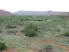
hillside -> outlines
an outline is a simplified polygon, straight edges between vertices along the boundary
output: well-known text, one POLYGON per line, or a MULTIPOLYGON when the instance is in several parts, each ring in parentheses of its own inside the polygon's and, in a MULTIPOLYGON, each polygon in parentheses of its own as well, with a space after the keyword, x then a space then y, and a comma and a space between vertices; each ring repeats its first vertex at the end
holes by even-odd
POLYGON ((0 15, 11 15, 12 13, 4 10, 0 10, 0 15))
POLYGON ((50 50, 47 52, 52 52, 50 51, 55 52, 69 52, 69 18, 68 18, 65 16, 37 16, 33 15, 35 16, 31 15, 3 15, 1 16, 0 14, 0 42, 4 42, 7 47, 8 48, 2 51, 7 52, 43 52, 45 50, 45 52, 48 50, 50 50), (28 33, 30 35, 36 35, 38 36, 33 36, 31 37, 27 36, 28 33), (35 33, 33 34, 29 33, 31 32, 35 33), (34 28, 36 31, 33 31, 34 28), (45 49, 46 47, 48 49, 45 49), (29 25, 32 24, 34 25, 29 25), (36 33, 37 30, 37 35, 36 33), (27 32, 27 34, 26 33, 24 32, 27 32), (27 26, 27 30, 26 28, 27 26), (38 30, 37 28, 38 26, 38 30))

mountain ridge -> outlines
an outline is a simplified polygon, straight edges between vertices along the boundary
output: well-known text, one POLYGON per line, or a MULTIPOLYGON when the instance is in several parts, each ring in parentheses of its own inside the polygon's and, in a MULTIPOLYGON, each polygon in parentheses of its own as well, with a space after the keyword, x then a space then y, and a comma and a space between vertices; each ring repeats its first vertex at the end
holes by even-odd
POLYGON ((68 15, 69 12, 62 12, 50 11, 16 11, 18 12, 14 12, 13 14, 20 15, 68 15))

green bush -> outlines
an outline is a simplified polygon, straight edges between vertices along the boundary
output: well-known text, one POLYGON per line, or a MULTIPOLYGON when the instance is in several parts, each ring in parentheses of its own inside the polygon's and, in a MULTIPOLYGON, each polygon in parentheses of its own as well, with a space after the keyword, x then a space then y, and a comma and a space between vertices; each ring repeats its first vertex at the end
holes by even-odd
POLYGON ((26 32, 26 36, 32 37, 37 35, 36 31, 34 30, 30 30, 26 32))
POLYGON ((2 33, 2 30, 0 30, 0 33, 2 33))
POLYGON ((52 45, 48 45, 44 48, 48 51, 52 50, 53 46, 52 45))
POLYGON ((15 30, 9 30, 6 32, 10 33, 14 33, 15 34, 19 31, 15 30))
POLYGON ((1 51, 7 48, 5 44, 6 43, 1 43, 0 41, 0 49, 1 51))
POLYGON ((45 46, 38 51, 39 52, 43 52, 41 51, 46 52, 53 52, 52 48, 53 50, 53 46, 52 45, 48 45, 46 46, 45 46))
POLYGON ((0 27, 0 33, 2 33, 2 27, 0 27))
POLYGON ((69 37, 69 32, 64 32, 62 35, 69 37))
POLYGON ((24 27, 24 31, 25 35, 30 37, 37 36, 38 28, 39 27, 35 24, 31 23, 29 24, 24 27))
POLYGON ((7 25, 6 28, 16 28, 18 26, 14 25, 7 25))

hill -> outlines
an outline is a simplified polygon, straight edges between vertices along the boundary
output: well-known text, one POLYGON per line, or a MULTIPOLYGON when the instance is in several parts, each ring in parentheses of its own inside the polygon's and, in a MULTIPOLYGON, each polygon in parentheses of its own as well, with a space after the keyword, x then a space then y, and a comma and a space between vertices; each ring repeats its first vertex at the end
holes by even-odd
POLYGON ((13 13, 3 10, 0 10, 0 15, 9 15, 13 13))
POLYGON ((14 12, 14 14, 19 14, 30 15, 49 15, 55 12, 51 11, 16 11, 18 12, 14 12))
POLYGON ((16 11, 18 12, 14 12, 13 14, 24 15, 54 15, 52 16, 58 15, 62 15, 67 16, 68 14, 68 12, 62 12, 50 11, 16 11))

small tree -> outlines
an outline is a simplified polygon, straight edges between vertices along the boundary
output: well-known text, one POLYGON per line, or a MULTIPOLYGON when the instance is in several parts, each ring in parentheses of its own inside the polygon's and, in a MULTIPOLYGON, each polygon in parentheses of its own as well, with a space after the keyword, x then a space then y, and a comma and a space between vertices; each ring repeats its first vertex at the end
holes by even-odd
POLYGON ((0 49, 1 51, 7 48, 5 44, 6 43, 1 43, 0 41, 0 49))
POLYGON ((69 37, 69 32, 64 32, 62 35, 69 37))
POLYGON ((38 26, 35 24, 31 23, 27 25, 24 27, 24 32, 26 36, 32 37, 37 35, 38 30, 38 26))

